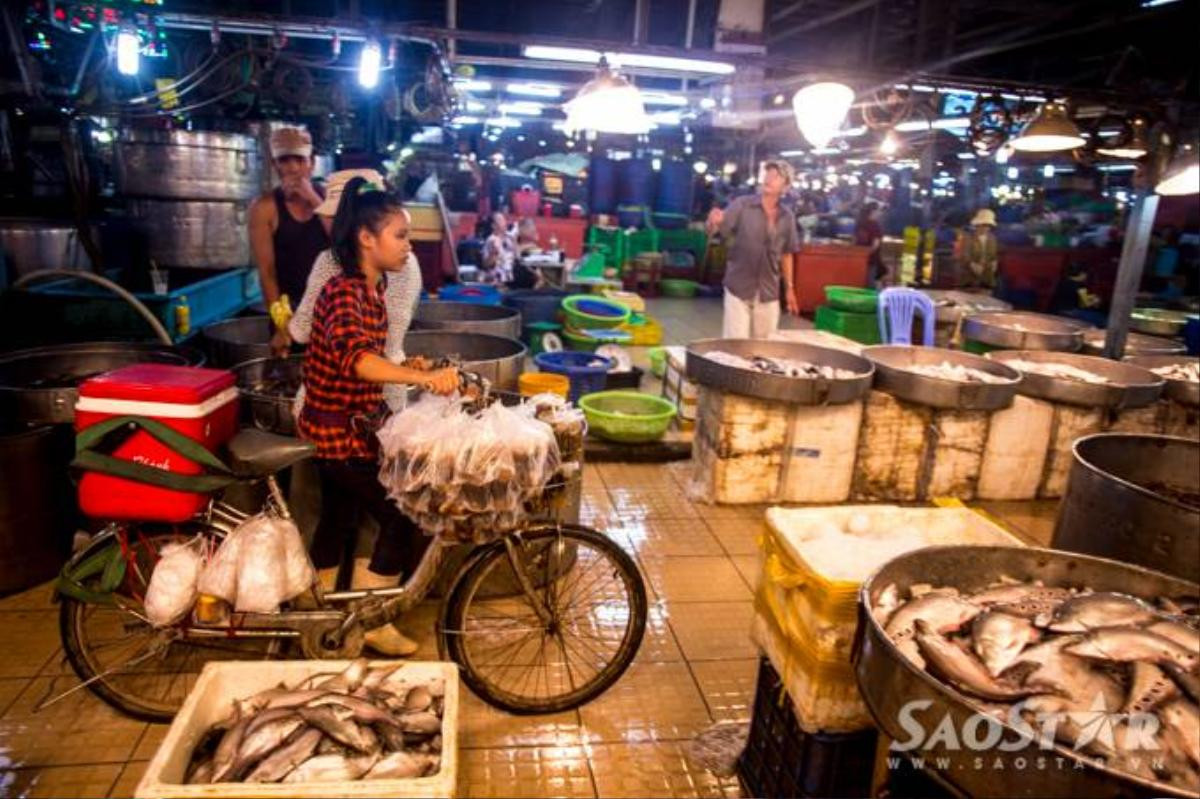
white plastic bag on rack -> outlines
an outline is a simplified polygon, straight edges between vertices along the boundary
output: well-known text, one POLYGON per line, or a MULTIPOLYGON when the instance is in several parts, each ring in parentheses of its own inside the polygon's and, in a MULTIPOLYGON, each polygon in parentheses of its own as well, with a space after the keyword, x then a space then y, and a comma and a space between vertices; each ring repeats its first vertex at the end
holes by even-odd
POLYGON ((165 545, 152 574, 145 598, 144 607, 148 619, 154 626, 166 626, 180 620, 192 609, 198 594, 197 584, 202 562, 197 539, 188 542, 165 545))
POLYGON ((231 604, 236 601, 238 586, 238 565, 241 537, 240 533, 246 525, 242 524, 227 535, 200 573, 197 587, 199 593, 220 598, 231 604))
POLYGON ((274 613, 287 598, 288 580, 284 539, 271 518, 265 515, 258 515, 243 523, 238 529, 242 539, 239 544, 237 566, 237 585, 235 609, 240 612, 274 613))

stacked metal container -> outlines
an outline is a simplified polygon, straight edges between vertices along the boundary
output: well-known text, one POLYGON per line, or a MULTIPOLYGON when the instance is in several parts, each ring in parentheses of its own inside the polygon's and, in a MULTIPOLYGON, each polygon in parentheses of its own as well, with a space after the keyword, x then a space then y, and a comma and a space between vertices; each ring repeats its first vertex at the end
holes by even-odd
POLYGON ((125 129, 116 147, 116 177, 118 189, 126 198, 130 215, 147 236, 149 255, 161 266, 204 268, 246 267, 250 260, 247 221, 248 206, 261 189, 263 164, 256 137, 233 133, 125 129))

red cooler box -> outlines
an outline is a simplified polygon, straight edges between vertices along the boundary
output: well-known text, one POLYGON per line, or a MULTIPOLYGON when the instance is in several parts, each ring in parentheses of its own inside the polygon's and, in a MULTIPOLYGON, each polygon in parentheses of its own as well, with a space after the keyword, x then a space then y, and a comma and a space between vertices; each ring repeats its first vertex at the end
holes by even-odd
MULTIPOLYGON (((129 415, 151 417, 214 451, 237 433, 238 395, 234 375, 231 371, 146 363, 131 365, 82 382, 75 410, 77 432, 112 417, 129 415)), ((88 471, 79 482, 80 507, 85 514, 98 518, 183 522, 200 511, 208 501, 208 495, 178 491, 88 471)), ((171 450, 145 431, 137 431, 112 452, 114 457, 131 460, 172 472, 191 475, 200 474, 203 467, 171 450)))

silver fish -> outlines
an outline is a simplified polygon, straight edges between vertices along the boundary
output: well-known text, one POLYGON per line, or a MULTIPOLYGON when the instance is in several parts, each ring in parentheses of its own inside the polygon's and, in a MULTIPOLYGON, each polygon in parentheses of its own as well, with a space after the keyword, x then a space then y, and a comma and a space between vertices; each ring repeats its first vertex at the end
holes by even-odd
POLYGON ((997 700, 1010 700, 1028 696, 1036 691, 1018 687, 996 679, 974 655, 952 643, 936 632, 932 625, 921 618, 915 622, 916 628, 915 638, 922 654, 927 660, 931 668, 961 690, 984 699, 997 700))
POLYGON ((378 735, 386 751, 396 751, 406 749, 408 745, 405 734, 400 728, 389 725, 380 724, 375 727, 378 735))
POLYGON ((1193 671, 1200 662, 1200 654, 1190 651, 1169 639, 1137 627, 1108 627, 1088 634, 1082 641, 1067 647, 1067 652, 1089 658, 1122 662, 1146 661, 1161 665, 1170 663, 1187 671, 1193 671))
POLYGON ((1193 701, 1200 704, 1200 674, 1190 672, 1181 667, 1171 664, 1164 664, 1165 670, 1173 677, 1176 682, 1193 701))
POLYGON ((261 761, 245 779, 245 782, 253 783, 258 782, 267 783, 280 781, 299 765, 312 757, 322 738, 323 733, 318 729, 306 729, 292 740, 279 748, 261 761))
POLYGON ((1040 626, 1046 626, 1052 631, 1062 633, 1080 633, 1104 628, 1145 625, 1159 618, 1159 614, 1149 605, 1136 597, 1114 592, 1101 592, 1071 598, 1061 604, 1050 619, 1042 617, 1034 621, 1040 626))
POLYGON ((956 630, 982 612, 981 608, 959 597, 942 594, 928 594, 905 604, 895 611, 885 628, 885 632, 902 653, 919 667, 924 667, 924 662, 913 640, 918 620, 926 622, 935 632, 944 633, 956 630))
POLYGON ((420 777, 427 773, 432 763, 431 759, 426 755, 414 754, 404 751, 398 751, 386 756, 377 763, 364 775, 363 779, 403 779, 420 777))
POLYGON ((987 667, 992 676, 997 676, 1015 661, 1025 647, 1039 639, 1040 633, 1028 619, 993 610, 977 616, 972 623, 972 642, 974 650, 987 667))
POLYGON ((235 760, 232 776, 236 776, 244 773, 266 756, 279 747, 305 723, 299 715, 291 714, 285 717, 273 720, 247 733, 235 760))
POLYGON ((366 724, 385 724, 399 727, 399 722, 392 715, 369 702, 352 696, 336 693, 329 693, 308 703, 307 707, 319 707, 325 705, 339 705, 351 710, 356 720, 366 724))
POLYGON ((1146 713, 1163 703, 1172 699, 1179 694, 1179 688, 1165 672, 1152 663, 1144 662, 1134 662, 1132 670, 1131 683, 1127 700, 1121 711, 1125 713, 1146 713))
POLYGON ((400 716, 398 720, 402 730, 408 733, 430 734, 441 732, 441 720, 435 713, 424 711, 415 713, 406 713, 400 716))
POLYGON ((1017 583, 994 586, 967 597, 970 601, 985 606, 1002 605, 1029 602, 1037 602, 1059 604, 1072 596, 1070 589, 1051 587, 1030 583, 1017 583))
POLYGON ((302 708, 297 711, 306 723, 320 730, 334 740, 359 752, 369 751, 379 740, 372 734, 368 735, 353 719, 353 711, 340 705, 324 705, 310 708, 302 708))
POLYGON ((209 759, 200 762, 191 767, 185 779, 185 784, 207 784, 212 782, 213 770, 213 761, 209 759))
POLYGON ((392 667, 382 667, 369 670, 362 682, 362 687, 372 690, 378 689, 393 675, 406 665, 402 662, 392 667))
POLYGON ((220 741, 214 754, 212 772, 210 781, 215 783, 224 781, 232 775, 237 754, 240 748, 251 719, 241 717, 239 708, 235 708, 233 725, 229 728, 220 741))
POLYGON ((1163 620, 1150 625, 1145 629, 1169 639, 1189 650, 1200 653, 1200 632, 1188 625, 1178 621, 1170 620, 1163 620))
POLYGON ((1200 708, 1193 704, 1180 700, 1176 700, 1162 706, 1158 712, 1164 724, 1163 734, 1175 748, 1191 761, 1196 767, 1200 767, 1200 708))
POLYGON ((432 706, 434 697, 430 691, 425 686, 415 686, 407 692, 404 701, 404 706, 407 711, 412 712, 419 712, 428 710, 432 706))
POLYGON ((284 783, 344 781, 358 780, 372 768, 379 759, 378 754, 369 754, 351 758, 340 755, 332 754, 312 757, 290 772, 284 779, 284 783))

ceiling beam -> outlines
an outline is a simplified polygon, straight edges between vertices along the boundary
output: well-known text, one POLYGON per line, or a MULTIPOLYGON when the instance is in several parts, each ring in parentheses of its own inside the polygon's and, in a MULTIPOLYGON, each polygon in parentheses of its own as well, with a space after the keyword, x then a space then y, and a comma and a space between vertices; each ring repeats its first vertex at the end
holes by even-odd
POLYGON ((836 10, 824 15, 774 33, 768 39, 769 44, 785 40, 798 34, 814 30, 846 17, 851 16, 876 5, 882 0, 856 0, 836 10))

